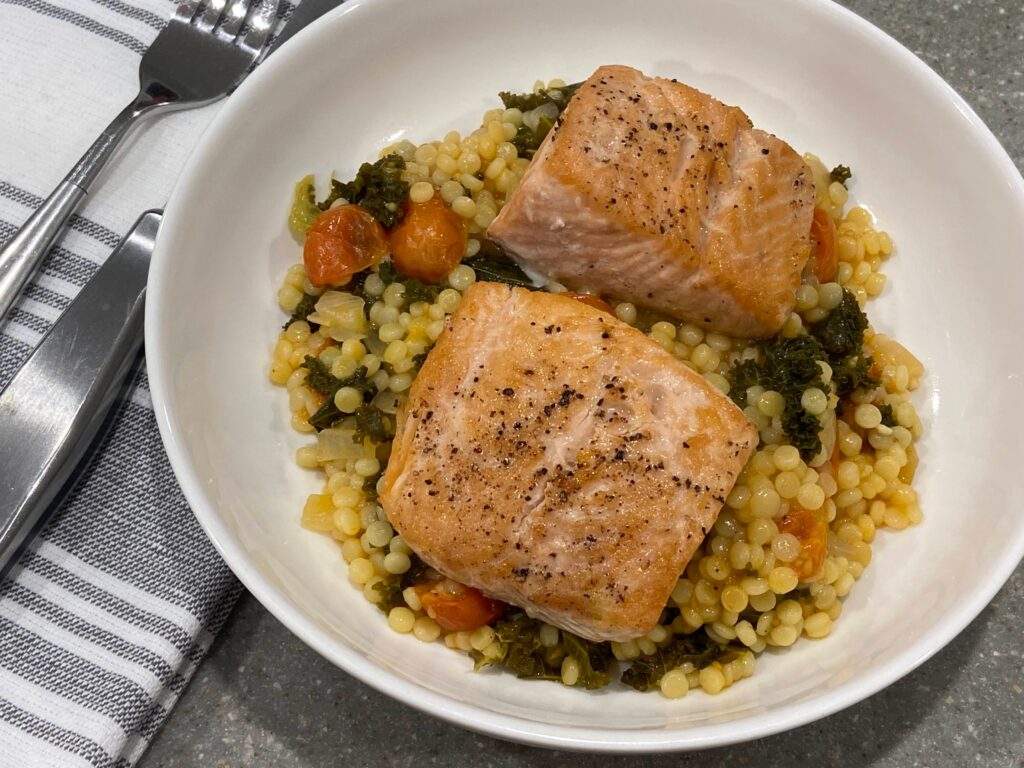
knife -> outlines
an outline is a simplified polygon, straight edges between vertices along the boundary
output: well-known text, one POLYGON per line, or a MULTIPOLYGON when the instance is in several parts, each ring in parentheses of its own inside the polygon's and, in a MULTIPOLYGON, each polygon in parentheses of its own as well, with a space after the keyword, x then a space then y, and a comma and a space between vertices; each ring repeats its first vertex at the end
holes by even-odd
POLYGON ((160 211, 146 211, 57 321, 0 396, 0 576, 4 573, 38 526, 100 432, 141 346, 145 287, 150 257, 161 218, 160 211))
MULTIPOLYGON (((0 577, 4 574, 51 513, 79 463, 85 458, 108 422, 123 384, 136 359, 142 342, 146 277, 162 211, 146 211, 47 334, 30 357, 0 395, 0 577)), ((268 48, 268 56, 315 19, 341 4, 342 0, 302 0, 268 48)))

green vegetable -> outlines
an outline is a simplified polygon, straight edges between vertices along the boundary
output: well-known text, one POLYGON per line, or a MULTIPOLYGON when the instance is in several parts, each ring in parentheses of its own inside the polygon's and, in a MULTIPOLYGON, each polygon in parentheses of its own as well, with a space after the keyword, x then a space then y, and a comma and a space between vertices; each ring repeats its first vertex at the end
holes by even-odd
POLYGON ((395 607, 405 606, 406 604, 402 595, 402 587, 399 580, 388 579, 375 583, 373 588, 380 596, 377 606, 381 611, 387 614, 395 607))
POLYGON ((582 83, 576 83, 559 88, 542 90, 538 92, 517 94, 508 92, 500 92, 499 96, 506 108, 517 108, 526 113, 549 104, 554 104, 556 115, 543 114, 538 117, 536 129, 531 128, 526 124, 520 125, 512 142, 522 157, 532 157, 569 102, 582 83))
POLYGON ((828 356, 828 361, 833 370, 832 380, 838 396, 842 398, 859 389, 872 389, 880 383, 869 372, 873 360, 863 354, 863 340, 868 321, 852 292, 844 289, 842 301, 825 319, 812 325, 809 330, 811 335, 818 339, 828 356))
POLYGON ((403 215, 402 206, 407 197, 409 185, 400 178, 406 163, 399 154, 390 154, 373 163, 363 163, 352 182, 344 183, 332 179, 331 192, 328 198, 320 204, 321 210, 326 210, 335 200, 343 198, 349 202, 361 205, 385 227, 393 227, 403 215))
POLYGON ((400 582, 403 590, 409 587, 416 586, 425 580, 425 576, 430 569, 415 553, 410 553, 409 557, 411 564, 409 569, 401 576, 400 582))
POLYGON ((493 625, 504 654, 497 659, 490 659, 475 651, 470 653, 477 669, 493 664, 497 664, 506 668, 522 679, 561 680, 560 669, 548 664, 544 657, 545 648, 539 638, 540 623, 521 612, 516 612, 493 625))
POLYGON ((761 367, 757 360, 739 360, 727 375, 730 386, 729 391, 729 396, 739 407, 744 408, 748 405, 748 399, 747 390, 751 387, 759 384, 762 376, 761 367))
POLYGON ((306 368, 309 372, 305 379, 305 385, 324 396, 333 396, 342 385, 340 380, 331 375, 329 367, 316 357, 306 355, 301 366, 306 368))
POLYGON ((523 287, 536 291, 537 287, 516 262, 496 249, 492 247, 465 262, 475 270, 478 280, 501 283, 514 287, 523 287))
POLYGON ((543 89, 537 92, 527 93, 518 93, 503 91, 499 93, 499 97, 506 109, 518 108, 522 112, 530 111, 549 102, 555 103, 560 112, 565 109, 572 97, 582 84, 582 81, 559 88, 543 89))
POLYGON ((810 387, 817 387, 825 391, 826 387, 821 377, 822 371, 817 362, 828 358, 820 343, 814 336, 802 335, 791 338, 776 337, 760 344, 760 362, 751 360, 739 362, 729 373, 730 396, 741 408, 747 405, 747 388, 755 384, 777 391, 783 396, 785 404, 780 424, 792 444, 799 449, 805 460, 810 459, 820 451, 821 445, 819 434, 821 427, 819 418, 803 409, 801 401, 804 390, 810 387))
POLYGON ((303 297, 287 321, 281 328, 286 329, 294 322, 300 320, 309 322, 311 332, 315 332, 320 328, 319 324, 308 321, 308 315, 314 311, 318 297, 303 293, 303 297))
POLYGON ((345 183, 331 177, 329 196, 318 203, 315 199, 315 176, 306 175, 296 184, 293 203, 289 215, 289 228, 297 240, 303 242, 309 230, 320 213, 329 209, 333 203, 340 199, 359 204, 386 227, 392 227, 403 216, 402 205, 407 197, 409 185, 400 178, 405 166, 403 158, 396 154, 390 154, 372 164, 364 162, 353 180, 345 183))
POLYGON ((881 423, 886 426, 892 428, 898 426, 898 422, 895 416, 893 406, 887 403, 884 403, 878 406, 881 413, 881 423))
POLYGON ((614 659, 610 643, 598 643, 586 640, 570 633, 561 631, 562 644, 568 655, 575 659, 579 666, 579 674, 576 685, 589 690, 600 688, 608 684, 611 678, 608 671, 614 659))
POLYGON ((340 388, 348 386, 358 389, 362 394, 365 401, 373 397, 373 384, 367 379, 365 367, 361 367, 352 375, 344 379, 338 379, 332 376, 320 360, 308 356, 302 365, 311 371, 306 380, 308 385, 326 396, 320 408, 308 418, 308 423, 318 431, 328 428, 346 416, 337 407, 334 402, 334 395, 340 388))
POLYGON ((851 170, 848 166, 838 165, 832 169, 829 175, 831 181, 839 183, 846 187, 846 183, 852 176, 851 170))
POLYGON ((306 234, 321 211, 315 202, 314 175, 306 175, 295 185, 294 197, 288 220, 289 228, 295 238, 300 242, 304 241, 306 234))
POLYGON ((837 396, 841 399, 848 396, 857 390, 863 390, 872 389, 878 386, 879 380, 871 375, 870 371, 873 361, 871 357, 859 354, 829 363, 833 366, 832 382, 837 396))
POLYGON ((431 303, 435 301, 445 286, 427 284, 415 278, 407 278, 399 273, 392 262, 388 260, 380 263, 378 267, 378 275, 386 285, 396 282, 401 282, 405 287, 405 301, 407 306, 420 301, 431 303))
POLYGON ((538 120, 537 126, 535 130, 526 125, 522 125, 518 127, 516 135, 511 142, 517 149, 518 155, 531 159, 556 122, 546 116, 542 116, 538 120))
POLYGON ((704 632, 681 636, 677 635, 665 646, 657 649, 655 653, 638 657, 622 674, 621 681, 639 691, 645 692, 657 687, 664 675, 689 661, 699 669, 709 664, 727 652, 727 647, 713 643, 704 632))
MULTIPOLYGON (((491 659, 476 651, 470 652, 478 668, 492 664, 503 666, 523 679, 561 680, 561 658, 555 659, 550 656, 550 650, 543 645, 540 639, 540 630, 542 623, 520 611, 516 611, 493 625, 502 651, 500 658, 491 659)), ((562 646, 566 653, 578 662, 580 670, 577 685, 589 689, 602 687, 610 682, 609 670, 614 662, 609 643, 592 643, 562 631, 562 646)))
POLYGON ((831 359, 840 359, 860 352, 863 344, 864 332, 868 326, 867 317, 860 307, 853 293, 844 288, 841 303, 829 313, 826 318, 810 327, 810 333, 818 340, 831 359))
POLYGON ((357 409, 355 413, 355 432, 353 438, 358 441, 362 441, 366 436, 377 443, 391 442, 395 434, 393 419, 372 405, 367 404, 357 409))

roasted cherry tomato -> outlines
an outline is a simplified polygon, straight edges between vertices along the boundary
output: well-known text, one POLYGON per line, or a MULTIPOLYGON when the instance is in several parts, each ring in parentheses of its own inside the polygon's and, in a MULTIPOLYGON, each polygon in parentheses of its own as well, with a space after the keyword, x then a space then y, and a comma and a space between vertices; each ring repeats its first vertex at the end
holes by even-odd
POLYGON ((777 523, 779 531, 783 533, 790 533, 798 539, 801 545, 801 552, 795 560, 789 564, 796 572, 801 581, 812 578, 820 571, 827 553, 827 544, 828 526, 818 513, 806 510, 794 505, 777 523))
POLYGON ((464 221, 436 195, 426 202, 407 204, 403 218, 390 233, 389 240, 393 263, 398 271, 408 277, 415 278, 427 283, 436 283, 444 279, 461 261, 465 253, 467 237, 464 221))
POLYGON ((342 285, 354 274, 379 262, 388 251, 387 235, 383 227, 372 215, 359 205, 349 204, 330 209, 318 215, 306 236, 303 258, 309 280, 315 286, 342 285))
POLYGON ((486 597, 477 589, 457 584, 458 592, 449 591, 448 587, 454 582, 443 582, 439 585, 425 585, 421 588, 417 588, 421 603, 428 616, 434 619, 441 627, 450 631, 469 631, 491 623, 502 616, 507 609, 507 604, 486 597))

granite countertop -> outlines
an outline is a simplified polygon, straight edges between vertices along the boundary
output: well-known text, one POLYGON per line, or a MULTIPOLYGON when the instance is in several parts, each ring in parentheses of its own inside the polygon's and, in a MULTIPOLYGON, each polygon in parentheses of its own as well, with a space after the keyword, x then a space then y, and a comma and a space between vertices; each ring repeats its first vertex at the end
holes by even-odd
MULTIPOLYGON (((140 764, 144 768, 183 766, 306 768, 329 765, 418 766, 444 765, 585 767, 636 766, 869 766, 880 768, 930 766, 991 766, 1024 768, 1024 603, 1024 568, 1019 568, 989 607, 951 644, 923 666, 878 695, 837 714, 791 732, 746 744, 699 753, 629 758, 552 752, 478 736, 417 712, 369 688, 327 662, 294 637, 252 597, 245 594, 209 656, 140 764)), ((965 97, 996 134, 1020 169, 1024 161, 1024 0, 844 0, 843 4, 875 23, 921 57, 965 97)))

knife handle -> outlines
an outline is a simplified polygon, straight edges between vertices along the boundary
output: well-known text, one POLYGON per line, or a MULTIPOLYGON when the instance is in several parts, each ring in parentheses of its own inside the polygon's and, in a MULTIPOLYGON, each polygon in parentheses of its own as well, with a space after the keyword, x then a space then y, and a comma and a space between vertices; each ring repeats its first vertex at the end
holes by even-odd
POLYGON ((160 211, 146 211, 46 335, 0 396, 0 575, 9 567, 54 506, 53 502, 91 446, 116 399, 124 378, 133 365, 142 342, 145 287, 152 250, 162 215, 160 211))

